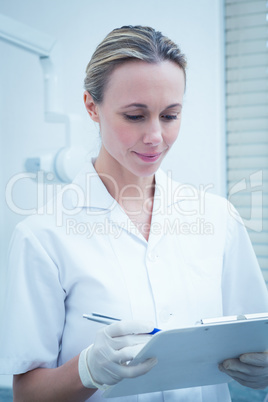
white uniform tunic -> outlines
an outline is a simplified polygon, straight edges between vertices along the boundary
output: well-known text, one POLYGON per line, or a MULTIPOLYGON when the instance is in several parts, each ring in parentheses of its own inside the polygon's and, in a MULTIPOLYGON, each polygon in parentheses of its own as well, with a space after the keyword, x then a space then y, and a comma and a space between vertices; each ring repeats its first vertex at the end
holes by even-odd
MULTIPOLYGON (((156 175, 156 186, 150 236, 147 242, 114 199, 110 195, 95 171, 92 164, 87 164, 71 185, 65 187, 45 209, 18 224, 12 238, 9 259, 7 296, 0 341, 0 374, 19 374, 38 367, 52 368, 63 364, 94 342, 95 334, 102 324, 82 319, 83 313, 97 312, 127 320, 140 319, 153 321, 156 327, 168 329, 191 326, 202 318, 268 311, 267 291, 246 231, 238 216, 230 212, 230 204, 224 199, 215 195, 198 193, 173 181, 160 170, 156 175)), ((230 398, 227 384, 155 393, 112 399, 116 402, 202 402, 228 402, 230 398)), ((103 400, 101 391, 97 391, 89 400, 95 402, 103 400)))

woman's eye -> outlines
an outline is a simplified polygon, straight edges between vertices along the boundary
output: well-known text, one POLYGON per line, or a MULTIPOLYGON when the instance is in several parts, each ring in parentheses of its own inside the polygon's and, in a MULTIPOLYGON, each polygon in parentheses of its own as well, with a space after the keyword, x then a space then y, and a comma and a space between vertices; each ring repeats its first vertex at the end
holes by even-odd
MULTIPOLYGON (((143 115, 132 115, 124 114, 124 118, 128 120, 135 121, 139 121, 144 119, 146 117, 143 115)), ((162 119, 166 121, 176 120, 178 117, 179 113, 175 113, 177 114, 164 114, 160 116, 161 118, 162 119)))
POLYGON ((178 116, 178 114, 173 114, 175 115, 162 115, 161 117, 166 120, 176 120, 178 116))
POLYGON ((136 121, 143 119, 143 115, 129 115, 125 114, 124 117, 129 120, 136 121))

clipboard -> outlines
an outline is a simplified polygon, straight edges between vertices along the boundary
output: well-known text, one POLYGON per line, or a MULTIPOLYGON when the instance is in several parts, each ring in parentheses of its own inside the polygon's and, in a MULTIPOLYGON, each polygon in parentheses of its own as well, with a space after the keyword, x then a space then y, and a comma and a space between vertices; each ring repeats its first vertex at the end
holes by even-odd
POLYGON ((133 360, 130 364, 137 364, 151 357, 157 357, 158 363, 149 372, 142 376, 130 379, 125 379, 106 390, 102 396, 108 398, 132 395, 176 389, 218 384, 230 382, 231 378, 218 370, 218 364, 229 358, 238 358, 241 354, 255 352, 268 351, 268 313, 264 314, 251 314, 240 316, 229 316, 212 319, 202 320, 195 326, 186 328, 167 330, 156 333, 133 360))

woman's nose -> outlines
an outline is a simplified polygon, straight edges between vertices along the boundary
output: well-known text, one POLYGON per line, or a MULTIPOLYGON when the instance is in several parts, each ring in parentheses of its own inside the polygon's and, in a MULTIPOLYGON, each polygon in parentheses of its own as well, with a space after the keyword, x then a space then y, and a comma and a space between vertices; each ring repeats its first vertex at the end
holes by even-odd
POLYGON ((157 145, 161 143, 162 141, 162 128, 160 123, 158 119, 157 121, 152 121, 146 125, 144 134, 143 138, 143 142, 147 144, 157 145))

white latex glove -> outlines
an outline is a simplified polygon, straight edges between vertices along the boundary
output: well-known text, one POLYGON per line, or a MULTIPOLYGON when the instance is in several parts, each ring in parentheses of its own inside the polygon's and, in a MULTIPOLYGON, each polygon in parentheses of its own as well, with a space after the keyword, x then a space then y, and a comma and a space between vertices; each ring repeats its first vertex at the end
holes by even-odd
POLYGON ((104 327, 98 331, 93 345, 83 351, 80 356, 79 363, 79 372, 83 385, 89 388, 99 388, 104 389, 111 385, 116 384, 124 378, 131 378, 140 376, 146 373, 157 363, 157 359, 153 358, 149 359, 135 366, 130 366, 125 363, 131 361, 148 341, 152 336, 147 334, 154 329, 153 324, 142 321, 122 321, 104 327), (86 378, 82 373, 84 364, 87 364, 88 374, 90 378, 86 378))
POLYGON ((241 355, 238 359, 230 359, 226 360, 221 364, 219 365, 219 369, 231 377, 242 385, 255 389, 265 389, 268 385, 268 352, 264 352, 262 353, 250 353, 241 355))

